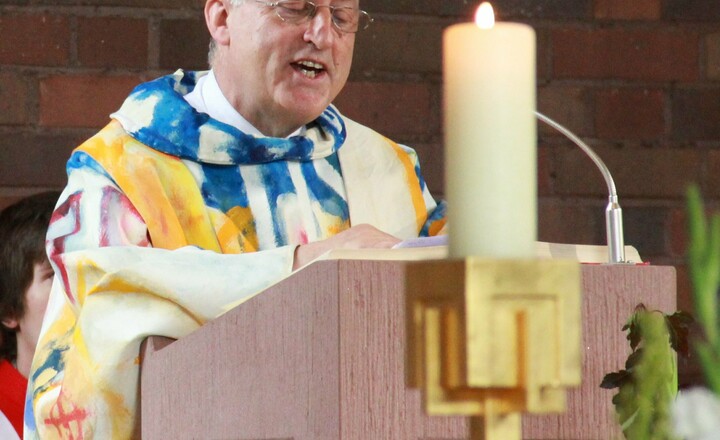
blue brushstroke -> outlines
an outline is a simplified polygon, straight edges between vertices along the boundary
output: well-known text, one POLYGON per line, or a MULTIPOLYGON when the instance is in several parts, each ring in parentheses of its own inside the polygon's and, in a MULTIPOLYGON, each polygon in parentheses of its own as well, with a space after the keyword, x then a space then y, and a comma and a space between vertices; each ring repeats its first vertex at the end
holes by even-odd
POLYGON ((270 215, 273 220, 273 226, 274 242, 276 246, 283 246, 289 244, 288 239, 288 232, 285 227, 285 223, 281 221, 284 217, 278 214, 278 201, 280 197, 289 194, 297 194, 296 189, 292 181, 287 162, 273 162, 264 165, 260 169, 261 179, 265 188, 270 211, 270 215))
MULTIPOLYGON (((317 170, 314 164, 308 163, 301 167, 304 178, 309 183, 308 190, 312 199, 319 202, 325 212, 343 220, 349 219, 349 209, 346 201, 344 195, 339 194, 317 174, 317 170)), ((326 158, 326 162, 330 163, 334 168, 339 170, 339 162, 337 154, 326 158)))
MULTIPOLYGON (((303 136, 294 136, 289 138, 255 137, 244 133, 236 128, 213 119, 204 113, 197 112, 183 97, 182 91, 192 91, 198 72, 179 72, 183 76, 169 75, 137 86, 127 99, 124 106, 137 105, 149 99, 156 100, 152 121, 152 125, 139 128, 129 133, 137 140, 159 151, 185 159, 203 161, 198 156, 200 150, 200 134, 202 130, 213 130, 227 134, 227 141, 220 145, 213 145, 211 150, 225 154, 233 164, 255 164, 289 160, 310 161, 315 150, 313 142, 303 136)), ((347 131, 341 116, 334 107, 330 106, 311 124, 321 128, 325 137, 333 139, 333 152, 337 151, 345 142, 347 131)))
POLYGON ((240 173, 237 166, 227 166, 221 165, 203 164, 202 169, 204 175, 204 179, 201 186, 201 191, 205 204, 226 213, 231 209, 237 207, 248 208, 249 202, 247 195, 245 182, 240 173))

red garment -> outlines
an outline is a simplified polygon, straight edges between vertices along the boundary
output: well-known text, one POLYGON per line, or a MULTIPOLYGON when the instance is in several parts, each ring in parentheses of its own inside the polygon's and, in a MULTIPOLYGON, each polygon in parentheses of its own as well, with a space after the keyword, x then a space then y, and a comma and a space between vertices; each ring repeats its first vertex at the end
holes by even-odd
POLYGON ((11 423, 17 432, 21 439, 23 435, 23 419, 27 381, 11 363, 3 359, 0 363, 0 410, 7 418, 11 423))

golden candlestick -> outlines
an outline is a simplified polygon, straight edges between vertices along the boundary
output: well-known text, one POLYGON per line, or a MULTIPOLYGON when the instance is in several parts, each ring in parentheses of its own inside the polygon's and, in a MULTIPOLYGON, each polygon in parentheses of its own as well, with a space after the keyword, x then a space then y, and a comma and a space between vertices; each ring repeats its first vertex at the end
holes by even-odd
POLYGON ((580 385, 581 359, 581 301, 580 266, 576 261, 553 260, 497 260, 470 257, 454 262, 422 262, 408 266, 407 279, 407 323, 406 382, 409 387, 422 389, 426 413, 433 415, 470 415, 471 439, 513 440, 522 437, 521 412, 538 413, 560 412, 565 409, 565 388, 580 385), (438 276, 452 270, 454 276, 438 276), (448 280, 459 280, 449 286, 448 280))

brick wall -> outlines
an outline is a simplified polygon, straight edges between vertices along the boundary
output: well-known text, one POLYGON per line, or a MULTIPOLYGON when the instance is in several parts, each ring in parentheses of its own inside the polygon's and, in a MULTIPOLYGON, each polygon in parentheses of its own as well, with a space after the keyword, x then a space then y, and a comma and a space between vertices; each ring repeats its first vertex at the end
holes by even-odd
MULTIPOLYGON (((636 246, 647 261, 678 266, 680 307, 690 309, 688 282, 683 258, 686 242, 683 194, 688 183, 698 182, 711 208, 720 208, 720 137, 720 3, 716 0, 497 0, 493 2, 500 19, 531 23, 538 34, 538 108, 580 134, 603 157, 615 178, 624 212, 626 242, 636 246)), ((0 207, 21 196, 43 189, 64 186, 64 163, 70 150, 100 127, 136 83, 180 68, 205 69, 208 39, 201 16, 202 0, 2 0, 0 7, 0 207)), ((436 195, 442 196, 443 174, 441 111, 441 32, 448 24, 469 20, 478 2, 463 0, 362 0, 362 6, 377 18, 371 30, 359 36, 350 84, 336 102, 346 114, 420 150, 427 180, 436 195)), ((603 244, 606 186, 591 161, 560 136, 541 126, 539 148, 540 240, 603 244)))

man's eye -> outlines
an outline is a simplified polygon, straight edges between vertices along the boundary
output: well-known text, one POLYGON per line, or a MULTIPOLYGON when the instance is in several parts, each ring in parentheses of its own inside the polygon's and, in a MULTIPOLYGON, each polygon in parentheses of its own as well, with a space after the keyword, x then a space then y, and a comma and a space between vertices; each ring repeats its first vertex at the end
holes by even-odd
POLYGON ((287 2, 281 2, 278 6, 288 12, 295 13, 299 13, 306 12, 310 7, 310 5, 303 1, 291 1, 287 2))
POLYGON ((352 10, 348 9, 336 9, 333 15, 337 23, 349 23, 353 22, 354 18, 354 14, 352 10))

